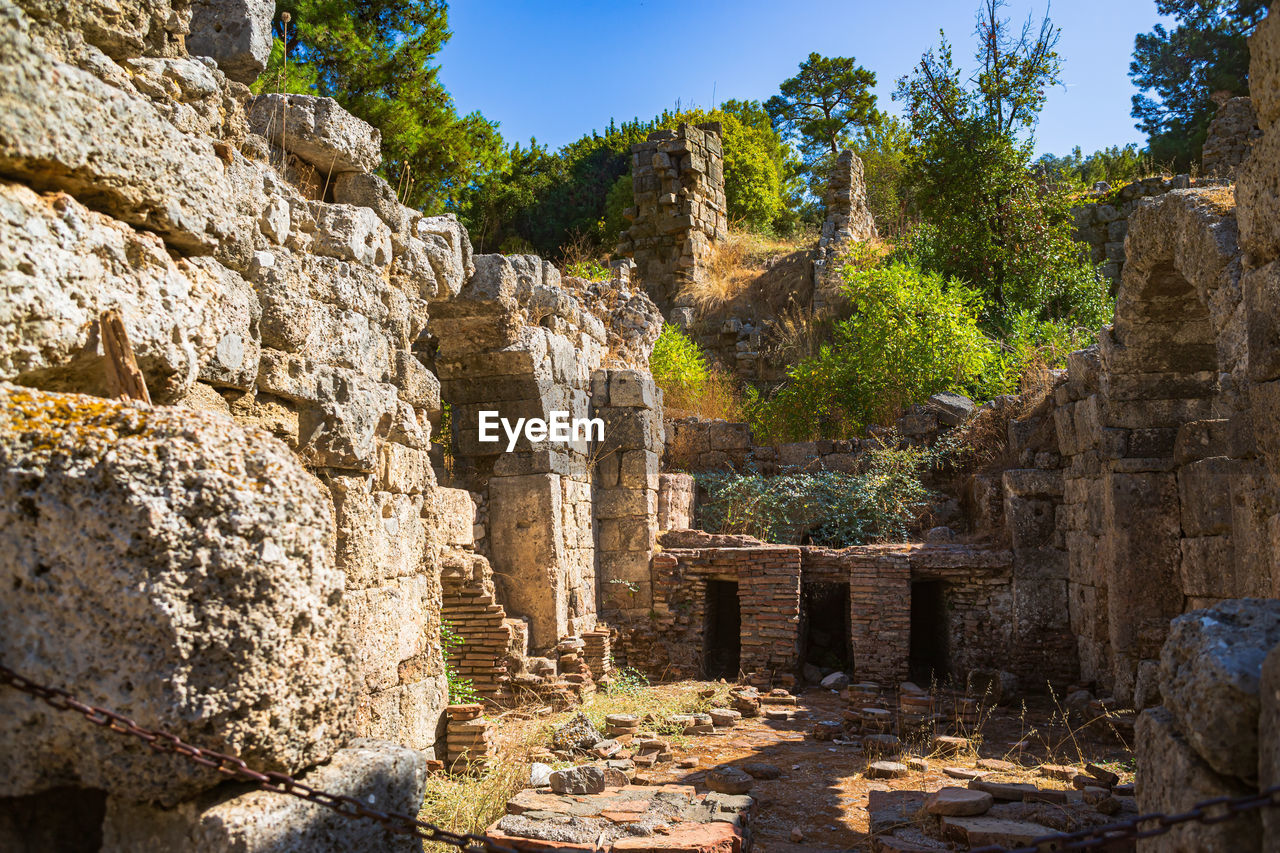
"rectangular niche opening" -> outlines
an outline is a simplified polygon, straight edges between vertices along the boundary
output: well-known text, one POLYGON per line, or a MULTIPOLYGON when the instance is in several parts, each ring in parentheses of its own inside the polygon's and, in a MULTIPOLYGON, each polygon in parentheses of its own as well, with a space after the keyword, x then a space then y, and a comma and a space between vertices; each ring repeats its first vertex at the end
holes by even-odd
POLYGON ((923 581, 911 583, 909 666, 910 679, 915 683, 926 688, 932 683, 944 683, 950 674, 949 647, 949 628, 946 601, 946 584, 941 581, 923 581))
POLYGON ((824 675, 837 670, 851 675, 850 585, 846 583, 812 582, 802 584, 802 662, 817 669, 824 675))
POLYGON ((738 583, 731 581, 708 580, 706 591, 705 672, 707 679, 724 678, 731 681, 737 678, 740 668, 741 634, 741 619, 738 583))

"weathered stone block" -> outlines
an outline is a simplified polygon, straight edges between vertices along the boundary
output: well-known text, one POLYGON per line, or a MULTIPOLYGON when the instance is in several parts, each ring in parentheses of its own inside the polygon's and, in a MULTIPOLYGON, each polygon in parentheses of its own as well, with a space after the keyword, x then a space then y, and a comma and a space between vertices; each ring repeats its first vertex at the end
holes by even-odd
POLYGON ((1269 14, 1258 26, 1249 39, 1250 63, 1250 96, 1260 127, 1266 132, 1280 116, 1280 16, 1269 14))
POLYGON ((252 84, 265 69, 272 45, 271 25, 275 9, 274 0, 194 0, 191 4, 191 25, 186 40, 186 48, 192 55, 212 57, 228 78, 244 84, 252 84))
POLYGON ((41 53, 30 33, 26 17, 8 4, 0 10, 0 172, 24 180, 36 188, 66 191, 88 206, 159 234, 166 242, 189 254, 210 254, 220 240, 237 243, 247 238, 248 223, 237 221, 234 202, 237 197, 211 139, 183 134, 147 101, 106 84, 86 72, 41 53), (103 136, 107 128, 128 130, 103 136))
POLYGON ((347 112, 332 98, 290 94, 265 94, 252 97, 246 105, 247 118, 252 130, 304 160, 326 175, 336 175, 345 172, 373 172, 381 162, 381 132, 347 112))
MULTIPOLYGON (((1259 760, 1258 783, 1261 791, 1280 784, 1280 646, 1267 653, 1262 669, 1259 692, 1260 708, 1258 738, 1259 760)), ((1271 809, 1262 809, 1262 819, 1265 835, 1262 850, 1276 849, 1280 844, 1280 816, 1271 809)))
MULTIPOLYGON (((1179 730, 1173 714, 1164 708, 1158 707, 1141 713, 1137 720, 1135 752, 1142 757, 1137 769, 1137 800, 1140 813, 1158 812, 1172 814, 1186 812, 1194 803, 1219 797, 1239 797, 1257 791, 1239 780, 1219 774, 1202 759, 1179 730)), ((1171 849, 1226 853, 1232 851, 1261 849, 1261 821, 1255 813, 1242 815, 1230 821, 1209 825, 1193 822, 1176 827, 1167 835, 1137 842, 1140 853, 1158 853, 1171 849)))
POLYGON ((1181 582, 1185 595, 1221 598, 1233 597, 1238 594, 1235 567, 1235 557, 1231 536, 1212 535, 1202 537, 1182 539, 1180 544, 1182 553, 1181 566, 1181 582))
MULTIPOLYGON (((103 850, 112 853, 141 853, 158 850, 237 850, 246 853, 290 853, 301 850, 359 853, 407 853, 421 849, 421 841, 383 831, 369 820, 354 820, 313 803, 269 792, 253 791, 228 798, 222 791, 217 791, 168 811, 111 797, 103 830, 103 850)), ((331 761, 304 774, 300 781, 314 788, 353 798, 376 809, 414 814, 422 803, 427 777, 426 757, 416 750, 379 740, 359 739, 335 753, 331 761)))
POLYGON ((372 691, 389 689, 399 683, 398 672, 400 663, 427 651, 431 646, 428 627, 431 618, 432 592, 432 579, 419 574, 394 579, 372 588, 354 590, 347 593, 348 608, 357 661, 367 689, 372 691))
MULTIPOLYGON (((7 582, 0 604, 0 657, 37 682, 71 686, 82 699, 269 769, 295 771, 327 758, 347 729, 352 702, 351 655, 341 608, 343 580, 328 549, 332 526, 325 493, 285 447, 259 430, 241 428, 224 416, 173 408, 157 408, 0 385, 0 558, 7 582)), ((165 758, 128 739, 84 737, 83 722, 52 711, 14 690, 0 694, 0 796, 20 795, 62 784, 99 788, 121 797, 171 802, 217 784, 217 777, 180 760, 165 758)))
POLYGON ((1258 727, 1260 682, 1263 662, 1270 650, 1280 643, 1280 600, 1243 599, 1229 601, 1208 610, 1194 611, 1174 619, 1161 656, 1160 694, 1189 744, 1215 772, 1254 782, 1258 769, 1258 727))
POLYGON ((154 401, 169 402, 185 395, 200 375, 239 388, 257 371, 257 302, 241 277, 215 263, 172 260, 159 239, 94 212, 65 195, 42 196, 18 185, 0 185, 0 242, 9 249, 0 258, 7 294, 0 306, 0 376, 43 388, 106 395, 104 356, 97 332, 97 319, 106 308, 117 307, 154 401))
POLYGON ((473 530, 477 519, 475 502, 469 492, 459 489, 439 487, 433 490, 431 498, 432 502, 431 522, 435 527, 442 543, 457 547, 467 547, 474 544, 473 530))

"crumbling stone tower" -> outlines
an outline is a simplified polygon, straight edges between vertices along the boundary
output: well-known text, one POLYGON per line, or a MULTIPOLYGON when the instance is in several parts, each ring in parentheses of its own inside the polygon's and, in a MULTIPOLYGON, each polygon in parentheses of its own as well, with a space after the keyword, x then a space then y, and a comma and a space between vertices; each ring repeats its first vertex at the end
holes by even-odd
POLYGON ((682 123, 676 130, 657 131, 632 148, 634 207, 627 210, 631 225, 621 236, 617 252, 635 258, 639 279, 664 313, 679 302, 679 295, 687 284, 701 280, 706 274, 708 260, 715 243, 725 237, 727 230, 720 123, 714 122, 694 126, 682 123))
POLYGON ((874 239, 879 235, 867 203, 863 163, 852 149, 844 149, 839 155, 829 181, 826 199, 826 215, 813 265, 814 294, 815 308, 824 308, 828 303, 829 289, 826 285, 829 265, 850 242, 874 239))

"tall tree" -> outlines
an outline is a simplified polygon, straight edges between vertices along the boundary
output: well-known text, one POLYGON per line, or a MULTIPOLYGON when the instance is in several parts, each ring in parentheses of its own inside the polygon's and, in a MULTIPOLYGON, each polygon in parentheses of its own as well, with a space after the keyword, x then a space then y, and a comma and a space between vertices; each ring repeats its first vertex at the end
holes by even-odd
POLYGON ((1215 94, 1248 95, 1249 52, 1246 38, 1266 15, 1268 0, 1156 0, 1158 14, 1173 17, 1178 22, 1171 31, 1159 23, 1150 33, 1137 35, 1129 76, 1142 93, 1133 96, 1132 114, 1138 121, 1135 126, 1147 134, 1152 158, 1183 170, 1199 159, 1210 121, 1216 111, 1215 94))
POLYGON ((288 13, 289 23, 277 23, 278 44, 267 70, 257 83, 257 91, 295 91, 332 96, 353 114, 381 129, 383 136, 383 176, 400 189, 407 203, 432 212, 452 205, 475 179, 500 164, 505 153, 496 125, 477 113, 458 116, 452 98, 441 83, 435 57, 451 35, 447 27, 447 6, 445 0, 282 0, 277 3, 278 22, 288 13))
POLYGON ((807 160, 815 160, 825 153, 835 156, 852 132, 877 122, 876 98, 872 90, 876 82, 876 74, 857 65, 853 57, 825 57, 812 52, 799 68, 799 74, 781 83, 780 94, 770 98, 764 105, 775 126, 786 139, 798 140, 807 160))
POLYGON ((899 80, 895 98, 907 104, 914 144, 907 171, 915 205, 930 229, 927 266, 976 284, 986 293, 994 310, 992 320, 1002 325, 1024 311, 1045 319, 1065 317, 1083 305, 1092 312, 1080 322, 1095 323, 1095 308, 1107 300, 1097 292, 1097 277, 1083 267, 1071 240, 1065 188, 1041 178, 1030 168, 1035 127, 1049 87, 1059 82, 1060 59, 1056 51, 1059 34, 1047 15, 1037 24, 1031 17, 1019 28, 1001 15, 1006 0, 984 0, 976 25, 976 71, 966 79, 955 63, 944 33, 939 48, 927 52, 911 74, 899 80))

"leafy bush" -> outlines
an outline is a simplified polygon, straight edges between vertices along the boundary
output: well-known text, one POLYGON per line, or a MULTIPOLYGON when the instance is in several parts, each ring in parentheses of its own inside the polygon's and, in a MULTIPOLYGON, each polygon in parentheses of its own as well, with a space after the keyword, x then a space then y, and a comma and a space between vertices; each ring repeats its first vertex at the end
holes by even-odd
POLYGON ((445 663, 446 679, 450 704, 465 704, 479 701, 479 697, 474 688, 473 680, 460 677, 450 660, 456 656, 455 652, 464 644, 464 638, 453 631, 451 623, 443 622, 440 629, 441 637, 442 655, 445 663))
POLYGON ((821 345, 816 354, 801 361, 788 370, 788 380, 770 397, 750 407, 757 434, 777 441, 853 435, 866 425, 886 421, 904 407, 941 390, 966 389, 979 383, 996 358, 995 344, 978 328, 983 302, 975 292, 958 282, 898 261, 880 266, 866 266, 859 257, 850 257, 838 269, 852 315, 834 324, 830 341, 821 345))
POLYGON ((665 324, 650 356, 650 369, 656 384, 664 393, 664 407, 669 415, 686 416, 694 415, 709 419, 741 420, 742 416, 741 400, 736 380, 726 371, 710 361, 699 345, 678 327, 665 324))
POLYGON ((655 381, 668 398, 693 395, 702 390, 709 372, 708 361, 700 347, 678 327, 668 324, 663 326, 650 356, 650 368, 655 381))
POLYGON ((876 541, 906 541, 930 494, 920 478, 923 471, 938 460, 927 450, 880 448, 863 454, 861 472, 851 474, 833 472, 791 473, 767 478, 758 474, 714 473, 696 475, 708 498, 699 506, 704 529, 713 532, 751 535, 770 543, 789 544, 809 543, 839 548, 876 541))

